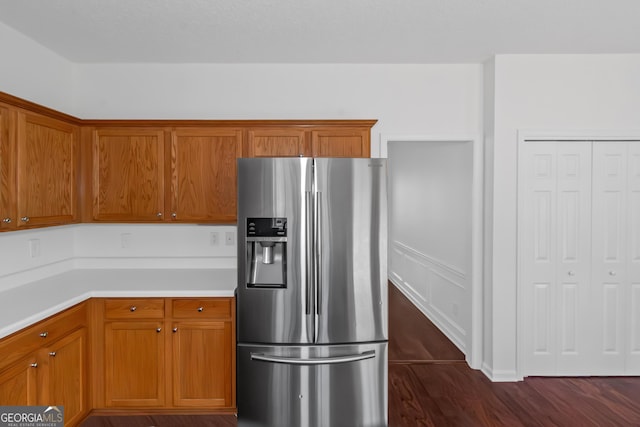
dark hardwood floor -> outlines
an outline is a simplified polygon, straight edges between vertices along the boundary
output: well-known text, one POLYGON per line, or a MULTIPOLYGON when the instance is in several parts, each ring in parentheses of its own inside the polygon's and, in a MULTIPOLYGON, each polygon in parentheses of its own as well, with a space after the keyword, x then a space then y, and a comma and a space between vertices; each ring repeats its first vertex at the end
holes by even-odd
MULTIPOLYGON (((464 355, 391 284, 389 290, 389 427, 435 426, 524 426, 528 427, 541 426, 640 426, 640 377, 549 378, 528 378, 521 382, 509 383, 492 383, 481 372, 470 369, 464 361, 464 355)), ((145 416, 91 416, 83 423, 81 427, 229 427, 238 425, 234 415, 165 416, 149 415, 145 416)))

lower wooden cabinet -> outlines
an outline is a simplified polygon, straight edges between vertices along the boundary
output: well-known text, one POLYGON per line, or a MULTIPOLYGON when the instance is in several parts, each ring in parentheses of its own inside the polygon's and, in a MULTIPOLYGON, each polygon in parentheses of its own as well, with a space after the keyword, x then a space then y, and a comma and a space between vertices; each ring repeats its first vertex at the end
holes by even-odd
POLYGON ((91 409, 128 410, 235 410, 235 303, 233 298, 110 298, 106 299, 91 299, 0 340, 0 405, 64 405, 65 427, 78 426, 91 409))
POLYGON ((235 409, 235 352, 234 307, 233 298, 132 298, 126 299, 111 298, 97 300, 95 304, 97 326, 102 332, 94 338, 94 365, 96 374, 94 408, 117 408, 142 409, 146 408, 235 409))
POLYGON ((104 346, 105 350, 104 357, 105 407, 159 407, 164 406, 165 338, 161 322, 136 321, 105 322, 104 346))
POLYGON ((86 327, 70 334, 57 342, 46 348, 43 356, 46 360, 47 368, 47 386, 48 396, 42 404, 47 406, 55 405, 64 406, 65 426, 73 426, 79 424, 88 412, 87 401, 88 390, 86 389, 87 379, 86 350, 86 327))
POLYGON ((3 406, 15 406, 36 405, 38 402, 37 371, 37 359, 35 353, 33 356, 23 359, 0 372, 0 404, 3 406))
POLYGON ((76 427, 88 412, 88 392, 86 307, 80 304, 1 340, 0 345, 0 405, 64 406, 65 426, 76 427))
POLYGON ((229 343, 233 339, 231 321, 216 321, 194 322, 183 321, 174 323, 172 341, 173 405, 179 407, 232 407, 232 377, 232 354, 229 343))

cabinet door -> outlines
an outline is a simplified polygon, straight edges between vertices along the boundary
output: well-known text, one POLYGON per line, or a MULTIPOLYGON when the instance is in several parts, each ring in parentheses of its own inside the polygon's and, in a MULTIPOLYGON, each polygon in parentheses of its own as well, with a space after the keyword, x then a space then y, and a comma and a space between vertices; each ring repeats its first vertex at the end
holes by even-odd
POLYGON ((105 370, 104 374, 106 407, 156 407, 164 405, 165 382, 164 378, 165 366, 165 359, 164 332, 162 328, 162 322, 110 322, 105 325, 105 370))
POLYGON ((276 127, 278 128, 258 129, 250 129, 248 132, 247 151, 247 157, 287 157, 310 156, 311 152, 305 142, 305 130, 287 127, 276 127))
POLYGON ((37 380, 38 366, 36 356, 34 356, 23 359, 0 373, 0 405, 5 406, 18 406, 35 405, 39 404, 37 391, 38 387, 37 380))
POLYGON ((92 193, 93 205, 93 219, 99 221, 162 221, 164 213, 164 133, 162 129, 154 128, 149 129, 129 128, 106 128, 95 130, 93 137, 92 193))
POLYGON ((7 229, 12 229, 16 227, 15 182, 15 138, 14 131, 15 127, 14 112, 5 107, 0 106, 0 230, 7 229))
POLYGON ((370 130, 357 128, 339 128, 335 129, 317 130, 312 131, 312 151, 313 157, 370 157, 370 130))
POLYGON ((233 342, 231 322, 227 321, 213 322, 173 322, 173 405, 187 407, 230 407, 232 403, 232 348, 233 342))
POLYGON ((238 129, 198 129, 178 128, 173 131, 170 150, 171 160, 170 192, 171 204, 171 218, 176 221, 192 222, 196 221, 209 222, 236 222, 236 161, 242 154, 242 131, 238 129))
POLYGON ((86 329, 81 329, 60 340, 47 349, 48 367, 49 394, 45 404, 50 405, 64 406, 65 425, 71 426, 76 425, 83 419, 87 410, 86 397, 87 393, 86 386, 86 329))
POLYGON ((53 119, 23 112, 19 112, 18 117, 17 154, 17 185, 18 227, 32 225, 50 225, 74 222, 76 218, 77 202, 78 142, 78 128, 72 125, 53 119))
POLYGON ((591 273, 591 145, 587 142, 528 142, 520 145, 519 160, 519 256, 519 275, 522 304, 525 335, 524 346, 525 375, 589 375, 593 368, 593 311, 590 305, 591 273))

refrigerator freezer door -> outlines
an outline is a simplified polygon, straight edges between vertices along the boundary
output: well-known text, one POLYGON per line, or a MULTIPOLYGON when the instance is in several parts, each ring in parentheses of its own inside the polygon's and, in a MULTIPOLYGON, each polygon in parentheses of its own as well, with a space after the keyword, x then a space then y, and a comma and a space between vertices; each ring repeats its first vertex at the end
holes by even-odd
POLYGON ((387 340, 387 218, 386 159, 375 159, 317 158, 315 162, 316 213, 317 279, 317 322, 316 343, 321 344, 380 341, 387 340))
POLYGON ((387 343, 373 343, 358 345, 294 347, 247 346, 238 345, 238 427, 290 426, 311 427, 355 427, 359 426, 378 427, 387 426, 387 343))
MULTIPOLYGON (((309 343, 313 341, 314 325, 311 287, 308 264, 307 247, 310 243, 309 239, 310 227, 307 222, 311 209, 312 193, 312 158, 267 158, 263 159, 238 159, 238 262, 237 311, 237 342, 268 343, 309 343), (286 252, 286 260, 274 260, 286 262, 286 284, 282 287, 253 287, 246 284, 255 280, 247 276, 253 271, 249 267, 251 253, 263 253, 260 249, 253 251, 255 237, 247 236, 247 218, 273 218, 279 221, 286 220, 286 252)), ((265 260, 261 258, 258 262, 262 264, 265 260)))

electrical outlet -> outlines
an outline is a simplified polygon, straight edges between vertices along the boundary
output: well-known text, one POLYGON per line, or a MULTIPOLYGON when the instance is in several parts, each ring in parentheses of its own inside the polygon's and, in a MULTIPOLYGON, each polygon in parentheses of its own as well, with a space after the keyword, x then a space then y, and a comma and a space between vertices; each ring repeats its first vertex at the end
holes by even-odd
POLYGON ((40 239, 30 239, 28 242, 29 251, 30 255, 33 258, 41 256, 41 252, 40 239))
POLYGON ((235 243, 235 236, 234 232, 230 231, 229 231, 225 233, 225 244, 228 246, 234 245, 235 243))
POLYGON ((124 248, 130 248, 131 246, 131 240, 132 236, 131 233, 121 233, 121 247, 124 248))
POLYGON ((210 245, 213 246, 217 246, 219 243, 219 232, 210 232, 210 245))

